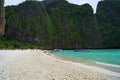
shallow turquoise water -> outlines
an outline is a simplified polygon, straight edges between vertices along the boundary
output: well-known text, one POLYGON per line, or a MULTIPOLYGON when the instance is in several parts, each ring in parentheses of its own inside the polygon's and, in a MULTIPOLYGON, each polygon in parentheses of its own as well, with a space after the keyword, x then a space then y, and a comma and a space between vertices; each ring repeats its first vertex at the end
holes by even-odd
POLYGON ((82 51, 76 52, 73 50, 66 50, 54 52, 53 54, 60 56, 62 56, 70 58, 84 60, 98 62, 109 64, 118 65, 119 67, 120 63, 120 49, 109 49, 105 50, 92 50, 82 51))

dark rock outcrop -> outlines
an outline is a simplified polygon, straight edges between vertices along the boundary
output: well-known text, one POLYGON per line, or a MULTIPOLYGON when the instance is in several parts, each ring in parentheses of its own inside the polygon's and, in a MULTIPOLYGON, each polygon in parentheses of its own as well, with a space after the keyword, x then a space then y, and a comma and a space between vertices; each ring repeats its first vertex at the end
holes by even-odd
POLYGON ((5 22, 5 18, 4 5, 4 0, 0 0, 0 37, 4 35, 5 22))
POLYGON ((99 27, 101 32, 103 36, 103 48, 120 48, 120 1, 118 0, 103 0, 105 1, 100 1, 98 4, 97 9, 96 16, 99 23, 99 27))

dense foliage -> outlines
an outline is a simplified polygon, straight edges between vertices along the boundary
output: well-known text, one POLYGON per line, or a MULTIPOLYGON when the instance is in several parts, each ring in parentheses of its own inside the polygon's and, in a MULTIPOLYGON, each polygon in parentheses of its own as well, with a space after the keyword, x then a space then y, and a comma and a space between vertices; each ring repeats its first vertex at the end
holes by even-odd
POLYGON ((0 49, 39 49, 39 46, 37 45, 26 42, 21 41, 17 40, 9 40, 3 37, 1 37, 0 40, 0 49))

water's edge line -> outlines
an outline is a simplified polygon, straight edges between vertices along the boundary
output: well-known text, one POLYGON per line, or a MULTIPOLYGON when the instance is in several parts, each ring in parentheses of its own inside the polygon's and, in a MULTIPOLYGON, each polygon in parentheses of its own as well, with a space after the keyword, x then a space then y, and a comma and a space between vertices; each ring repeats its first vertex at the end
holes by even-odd
POLYGON ((98 64, 107 66, 112 67, 120 68, 120 65, 112 64, 102 62, 94 61, 92 62, 96 62, 94 63, 98 64))
POLYGON ((78 62, 80 63, 72 61, 68 60, 70 61, 66 60, 63 59, 59 58, 57 58, 59 57, 53 54, 49 53, 49 52, 48 50, 48 54, 45 53, 45 55, 51 56, 50 57, 52 58, 60 61, 66 63, 70 63, 77 66, 84 67, 89 69, 94 70, 101 73, 113 76, 120 77, 120 73, 108 70, 97 66, 92 66, 94 65, 90 66, 92 65, 86 65, 82 63, 78 62))

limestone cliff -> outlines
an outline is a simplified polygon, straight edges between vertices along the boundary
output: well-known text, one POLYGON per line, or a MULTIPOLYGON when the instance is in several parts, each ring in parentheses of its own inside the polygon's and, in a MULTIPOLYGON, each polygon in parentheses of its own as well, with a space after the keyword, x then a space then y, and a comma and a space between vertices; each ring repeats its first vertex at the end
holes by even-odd
POLYGON ((4 0, 0 0, 0 36, 4 35, 4 30, 5 22, 5 18, 4 5, 4 0))
MULTIPOLYGON (((61 49, 91 48, 120 48, 120 1, 105 0, 98 3, 97 10, 96 14, 93 13, 93 9, 92 8, 89 4, 79 5, 71 4, 69 3, 65 0, 45 0, 43 1, 26 1, 16 6, 7 6, 6 9, 6 27, 5 32, 6 30, 5 36, 6 40, 15 40, 21 41, 25 43, 28 42, 36 45, 40 47, 38 48, 44 49, 63 48, 61 49)), ((1 23, 3 22, 4 24, 4 17, 1 18, 1 23)), ((8 46, 9 42, 4 44, 6 45, 4 46, 8 46)), ((3 42, 4 38, 1 42, 2 44, 3 42)), ((4 10, 2 7, 1 10, 4 10)), ((3 12, 2 15, 4 16, 3 12)))
POLYGON ((100 1, 98 4, 97 9, 96 16, 99 23, 99 27, 101 32, 103 36, 103 47, 108 48, 120 48, 120 0, 103 0, 105 1, 100 1))
POLYGON ((55 48, 71 49, 78 48, 100 48, 102 44, 101 35, 100 31, 99 31, 96 19, 94 13, 93 15, 93 10, 91 6, 89 4, 85 4, 80 6, 79 5, 71 4, 64 0, 46 0, 44 1, 27 1, 17 6, 10 6, 6 7, 6 35, 7 39, 15 39, 29 42, 37 44, 42 48, 44 49, 46 48, 50 49, 55 48))

